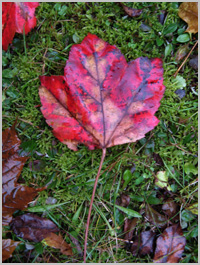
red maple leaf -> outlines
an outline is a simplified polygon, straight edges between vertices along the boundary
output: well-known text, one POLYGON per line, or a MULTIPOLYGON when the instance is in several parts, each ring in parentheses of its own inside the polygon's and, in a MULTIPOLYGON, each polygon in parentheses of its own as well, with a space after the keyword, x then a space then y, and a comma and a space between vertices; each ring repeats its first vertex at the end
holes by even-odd
POLYGON ((35 8, 39 6, 39 2, 3 2, 2 5, 2 46, 5 51, 7 50, 9 43, 11 43, 13 39, 16 32, 19 33, 23 34, 23 29, 25 32, 26 35, 30 30, 36 26, 36 19, 34 15, 35 13, 35 8))
MULTIPOLYGON (((71 149, 76 151, 79 143, 85 144, 90 149, 100 148, 104 151, 94 187, 88 218, 89 218, 95 191, 103 160, 106 152, 106 148, 117 145, 132 142, 142 138, 160 122, 154 115, 160 105, 160 101, 164 93, 162 60, 158 58, 150 59, 145 57, 141 57, 128 63, 118 48, 109 44, 95 35, 89 34, 84 39, 81 44, 73 45, 64 72, 64 76, 40 76, 41 86, 39 89, 39 93, 42 105, 41 110, 47 122, 53 129, 54 135, 71 149)), ((85 261, 88 226, 86 232, 84 261, 85 261)))

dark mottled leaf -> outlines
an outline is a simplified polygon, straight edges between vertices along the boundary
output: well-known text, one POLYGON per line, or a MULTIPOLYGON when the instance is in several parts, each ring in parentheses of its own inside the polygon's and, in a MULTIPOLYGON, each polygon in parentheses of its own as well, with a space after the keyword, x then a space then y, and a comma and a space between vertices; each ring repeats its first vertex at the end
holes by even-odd
POLYGON ((193 69, 198 70, 198 56, 193 57, 195 58, 190 59, 189 64, 193 69))
POLYGON ((132 240, 134 230, 138 220, 137 218, 132 218, 134 219, 126 219, 124 223, 124 231, 125 235, 124 239, 126 240, 130 240, 128 241, 132 240))
POLYGON ((162 228, 160 227, 164 227, 167 223, 166 217, 163 215, 159 213, 155 210, 148 204, 146 204, 145 211, 146 217, 150 223, 151 223, 157 227, 162 228))
POLYGON ((19 147, 21 142, 16 133, 15 128, 15 123, 12 127, 5 130, 2 135, 2 145, 3 143, 2 150, 2 176, 3 174, 2 183, 2 192, 3 196, 2 201, 2 208, 3 222, 2 220, 3 225, 8 225, 12 219, 13 213, 17 210, 24 210, 28 205, 28 203, 32 201, 39 191, 43 190, 45 188, 40 188, 36 189, 18 184, 17 182, 22 170, 25 163, 28 157, 18 155, 19 151, 19 147))
POLYGON ((154 262, 157 263, 178 263, 181 257, 184 250, 186 244, 186 240, 184 236, 181 228, 179 224, 175 224, 165 229, 163 233, 159 236, 156 242, 156 247, 154 257, 154 262))
POLYGON ((139 250, 139 254, 141 255, 145 255, 149 254, 153 252, 153 247, 155 236, 155 232, 151 231, 145 231, 141 233, 141 245, 139 250))
POLYGON ((28 213, 17 217, 13 219, 10 225, 13 231, 17 236, 30 241, 36 242, 40 242, 52 232, 58 232, 59 230, 55 224, 50 220, 45 218, 43 218, 31 213, 28 213))

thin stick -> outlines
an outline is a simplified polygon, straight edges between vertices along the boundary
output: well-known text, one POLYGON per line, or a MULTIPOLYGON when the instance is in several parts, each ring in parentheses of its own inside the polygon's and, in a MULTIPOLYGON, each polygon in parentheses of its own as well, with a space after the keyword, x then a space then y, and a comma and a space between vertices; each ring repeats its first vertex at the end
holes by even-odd
POLYGON ((88 215, 87 221, 85 234, 84 249, 84 263, 86 263, 86 257, 87 245, 87 241, 89 228, 91 212, 93 204, 95 193, 98 181, 100 174, 104 159, 105 159, 106 153, 106 148, 103 148, 102 151, 102 155, 98 171, 95 181, 93 189, 92 197, 91 198, 89 210, 88 215))
POLYGON ((192 52, 198 43, 198 39, 196 42, 189 53, 188 54, 185 59, 177 70, 173 76, 176 77, 178 73, 185 63, 192 52))

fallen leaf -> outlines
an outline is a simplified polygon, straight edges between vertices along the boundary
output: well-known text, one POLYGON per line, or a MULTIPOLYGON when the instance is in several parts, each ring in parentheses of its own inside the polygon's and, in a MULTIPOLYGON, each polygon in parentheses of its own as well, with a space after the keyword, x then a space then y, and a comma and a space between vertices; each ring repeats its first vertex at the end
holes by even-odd
POLYGON ((197 33, 198 31, 198 2, 184 2, 180 5, 178 14, 180 18, 184 20, 188 25, 186 32, 193 33, 197 33))
POLYGON ((166 171, 161 171, 157 172, 155 179, 155 185, 159 187, 160 188, 168 188, 166 189, 170 191, 172 190, 169 184, 168 183, 168 177, 166 171))
POLYGON ((2 203, 2 224, 7 225, 11 222, 13 213, 17 210, 24 210, 33 199, 38 193, 40 191, 44 190, 44 188, 40 188, 36 189, 18 184, 17 182, 22 170, 25 163, 28 157, 18 154, 21 142, 16 133, 15 128, 15 124, 10 128, 6 129, 2 134, 2 196, 3 194, 2 203))
POLYGON ((133 237, 133 234, 138 220, 137 218, 134 218, 130 219, 126 219, 124 223, 124 231, 125 235, 124 239, 127 240, 131 241, 133 237))
POLYGON ((198 55, 194 57, 195 58, 190 59, 189 64, 193 69, 198 70, 198 55))
POLYGON ((130 196, 123 193, 122 193, 119 199, 119 201, 118 205, 119 205, 123 207, 127 207, 129 205, 130 201, 130 196))
POLYGON ((181 100, 184 96, 185 98, 186 93, 187 92, 183 89, 177 89, 175 92, 175 93, 181 100))
POLYGON ((198 215, 198 202, 191 204, 187 207, 184 209, 186 209, 193 213, 194 214, 198 215))
POLYGON ((35 8, 39 6, 39 2, 2 2, 2 46, 5 51, 7 50, 9 43, 11 43, 13 39, 16 32, 19 33, 23 34, 23 29, 25 32, 26 35, 30 30, 36 26, 35 9, 35 8))
POLYGON ((4 261, 9 258, 12 257, 12 254, 15 249, 17 246, 17 245, 21 243, 20 241, 17 242, 10 239, 3 239, 2 242, 2 261, 4 261))
POLYGON ((135 237, 131 246, 131 252, 133 256, 135 256, 139 254, 141 256, 147 255, 152 253, 154 249, 153 248, 154 246, 155 232, 151 231, 142 231, 140 235, 135 237))
POLYGON ((75 237, 70 234, 69 235, 69 236, 71 240, 75 246, 79 255, 82 256, 83 256, 83 252, 79 242, 75 237))
POLYGON ((161 228, 162 227, 166 226, 167 222, 167 220, 165 216, 159 213, 155 210, 148 204, 146 204, 145 211, 145 215, 149 222, 156 226, 157 227, 161 228))
POLYGON ((27 213, 17 217, 13 219, 10 225, 13 231, 17 236, 29 241, 38 242, 42 241, 45 238, 52 232, 58 232, 59 230, 57 226, 50 220, 49 219, 43 218, 31 213, 27 213))
POLYGON ((52 233, 42 241, 44 242, 44 243, 51 247, 58 249, 60 249, 61 253, 68 256, 72 256, 73 254, 72 250, 71 245, 66 243, 62 236, 60 234, 58 235, 54 234, 56 233, 52 233))
POLYGON ((140 9, 131 8, 121 3, 120 4, 123 8, 126 14, 131 17, 137 17, 141 15, 143 11, 144 10, 140 9))
POLYGON ((154 257, 154 262, 157 263, 178 263, 181 257, 184 250, 186 244, 186 240, 184 236, 181 228, 179 224, 175 224, 165 229, 163 233, 159 236, 156 242, 156 247, 154 257))
POLYGON ((42 105, 41 110, 47 122, 53 129, 54 135, 71 149, 76 151, 78 143, 83 143, 91 149, 98 148, 104 149, 116 145, 133 142, 144 137, 144 135, 155 127, 160 122, 154 115, 158 108, 164 92, 162 60, 158 58, 150 59, 141 57, 127 64, 125 58, 115 46, 110 45, 96 36, 89 33, 80 44, 73 45, 65 69, 65 76, 40 76, 42 86, 38 89, 42 105))
POLYGON ((131 250, 130 250, 133 256, 137 256, 139 251, 140 243, 140 237, 136 235, 133 240, 133 243, 131 245, 131 250))
POLYGON ((179 47, 179 49, 178 49, 176 54, 175 61, 178 62, 180 61, 188 54, 189 50, 189 44, 185 44, 185 45, 179 47))
POLYGON ((155 232, 151 231, 143 231, 141 234, 141 245, 139 250, 139 254, 141 255, 145 255, 149 254, 153 252, 153 247, 155 236, 155 232))
POLYGON ((170 199, 167 199, 165 203, 162 205, 162 209, 165 214, 171 219, 173 217, 177 214, 177 216, 175 216, 179 218, 179 215, 176 213, 178 213, 178 206, 173 199, 169 198, 170 199))
POLYGON ((162 159, 160 155, 156 153, 153 153, 153 158, 155 161, 157 166, 158 165, 162 167, 164 166, 163 160, 162 159))

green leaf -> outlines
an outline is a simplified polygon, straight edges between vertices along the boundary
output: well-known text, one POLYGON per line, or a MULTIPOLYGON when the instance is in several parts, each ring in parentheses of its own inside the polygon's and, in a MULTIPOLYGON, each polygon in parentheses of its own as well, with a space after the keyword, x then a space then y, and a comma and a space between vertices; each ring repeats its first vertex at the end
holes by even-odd
POLYGON ((184 168, 186 174, 193 173, 195 175, 197 175, 198 174, 198 170, 196 166, 195 166, 191 163, 185 163, 184 168))
POLYGON ((186 87, 186 80, 181 76, 177 75, 172 82, 173 82, 173 85, 176 89, 186 87))
POLYGON ((184 34, 179 35, 176 40, 181 43, 184 43, 190 41, 190 35, 188 33, 184 33, 184 34))
POLYGON ((65 203, 60 203, 52 205, 36 206, 32 207, 28 207, 27 210, 30 212, 42 212, 47 211, 60 206, 66 204, 70 202, 63 202, 65 203))
POLYGON ((131 209, 130 209, 117 205, 114 206, 117 208, 128 215, 132 217, 139 217, 137 218, 142 217, 139 213, 131 209))
POLYGON ((132 200, 139 202, 143 202, 144 200, 145 199, 141 196, 135 195, 129 195, 132 200))
POLYGON ((151 195, 147 198, 147 202, 150 204, 157 205, 158 204, 162 204, 162 201, 158 198, 155 197, 151 195))
POLYGON ((76 33, 72 36, 72 38, 74 42, 75 43, 79 43, 79 38, 76 33))
POLYGON ((156 39, 156 43, 158 47, 159 46, 160 47, 164 42, 164 40, 159 38, 158 36, 156 39))
POLYGON ((196 215, 193 214, 189 211, 183 210, 181 213, 181 220, 187 222, 189 222, 196 218, 196 215))
POLYGON ((72 219, 72 223, 75 223, 75 225, 78 221, 79 216, 82 209, 83 203, 82 203, 74 215, 72 219))
POLYGON ((125 171, 123 175, 123 178, 124 182, 122 190, 123 189, 128 185, 128 184, 131 180, 133 176, 130 170, 129 169, 125 170, 125 171))
POLYGON ((171 190, 171 188, 168 183, 168 177, 166 173, 166 171, 161 171, 157 172, 157 174, 155 180, 155 185, 159 187, 160 188, 167 188, 170 192, 171 190))
POLYGON ((172 44, 171 43, 169 44, 165 47, 165 56, 166 58, 169 54, 170 56, 170 54, 172 50, 172 44))
POLYGON ((177 27, 177 23, 172 23, 166 27, 163 31, 163 35, 168 35, 166 34, 173 33, 175 30, 176 32, 177 27))

